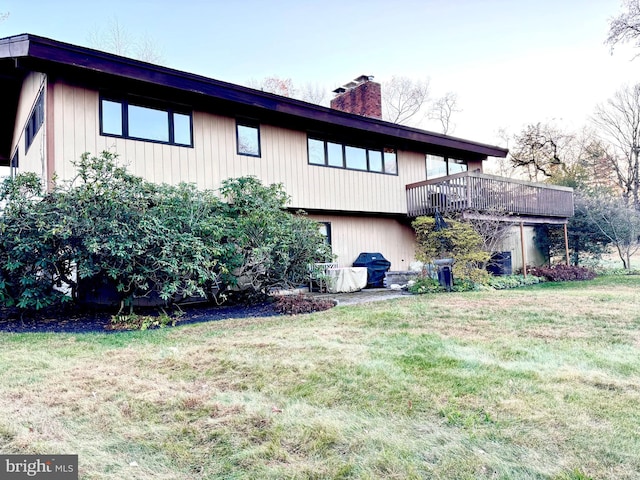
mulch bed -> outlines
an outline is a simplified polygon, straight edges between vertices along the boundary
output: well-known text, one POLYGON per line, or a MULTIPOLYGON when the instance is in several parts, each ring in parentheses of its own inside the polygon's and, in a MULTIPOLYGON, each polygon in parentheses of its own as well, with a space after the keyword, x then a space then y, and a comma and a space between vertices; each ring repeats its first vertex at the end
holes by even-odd
MULTIPOLYGON (((48 309, 30 314, 21 314, 14 309, 0 308, 0 332, 23 333, 38 333, 49 332, 72 333, 87 333, 94 332, 111 333, 121 331, 110 329, 112 315, 117 312, 113 310, 93 310, 86 308, 66 308, 48 309)), ((263 303, 255 305, 230 305, 226 306, 194 305, 181 307, 184 313, 179 319, 177 325, 236 318, 266 317, 279 315, 272 303, 263 303)), ((158 310, 141 310, 135 313, 143 315, 158 315, 158 310)))

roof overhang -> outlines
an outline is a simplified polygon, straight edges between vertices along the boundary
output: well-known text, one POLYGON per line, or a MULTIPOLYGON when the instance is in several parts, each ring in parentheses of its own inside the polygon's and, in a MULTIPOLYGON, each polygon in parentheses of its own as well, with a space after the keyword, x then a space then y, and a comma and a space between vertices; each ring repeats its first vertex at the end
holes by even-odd
MULTIPOLYGON (((179 92, 182 97, 226 104, 231 112, 235 106, 262 117, 280 118, 305 128, 331 132, 346 129, 357 137, 372 136, 382 137, 401 148, 408 147, 431 153, 446 153, 466 159, 483 159, 488 156, 505 157, 509 150, 502 148, 348 113, 325 107, 169 68, 29 34, 24 34, 0 39, 0 77, 4 74, 16 78, 21 75, 20 71, 31 69, 60 75, 71 74, 96 78, 105 77, 179 92), (13 60, 13 69, 6 67, 8 60, 13 60)), ((4 129, 6 122, 1 122, 4 129)))

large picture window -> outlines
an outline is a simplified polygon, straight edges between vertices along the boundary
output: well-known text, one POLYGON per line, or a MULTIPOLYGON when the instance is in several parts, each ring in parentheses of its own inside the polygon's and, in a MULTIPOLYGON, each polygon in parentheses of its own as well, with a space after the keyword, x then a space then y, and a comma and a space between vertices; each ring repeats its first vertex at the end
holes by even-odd
POLYGON ((25 152, 27 152, 40 128, 44 122, 44 91, 40 91, 40 92, 25 127, 25 152))
POLYGON ((149 104, 139 100, 102 98, 100 102, 100 131, 101 135, 118 137, 184 146, 193 146, 192 123, 192 115, 188 111, 170 106, 149 104))
POLYGON ((379 149, 356 146, 327 141, 319 138, 308 137, 308 162, 312 165, 316 165, 354 170, 365 171, 394 175, 398 175, 397 158, 395 149, 391 148, 383 148, 379 149))

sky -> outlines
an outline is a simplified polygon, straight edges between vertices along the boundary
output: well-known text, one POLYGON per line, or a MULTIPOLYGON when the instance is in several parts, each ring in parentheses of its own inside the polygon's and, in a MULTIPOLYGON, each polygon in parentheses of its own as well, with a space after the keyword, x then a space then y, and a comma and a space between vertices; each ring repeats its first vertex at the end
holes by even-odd
MULTIPOLYGON (((9 12, 9 17, 0 24, 0 37, 30 33, 70 43, 98 48, 91 40, 116 20, 133 38, 148 38, 160 53, 165 66, 239 84, 274 76, 292 79, 294 85, 312 84, 330 91, 360 75, 373 75, 378 82, 397 75, 419 80, 430 79, 433 98, 454 91, 461 109, 453 118, 455 136, 508 148, 501 130, 513 135, 529 124, 548 121, 561 128, 576 130, 587 124, 596 105, 609 99, 620 87, 637 82, 640 60, 632 60, 637 51, 629 46, 618 47, 612 54, 605 42, 609 19, 622 11, 620 0, 325 0, 214 0, 152 1, 0 0, 0 13, 9 12)), ((421 126, 435 130, 435 123, 421 126)))

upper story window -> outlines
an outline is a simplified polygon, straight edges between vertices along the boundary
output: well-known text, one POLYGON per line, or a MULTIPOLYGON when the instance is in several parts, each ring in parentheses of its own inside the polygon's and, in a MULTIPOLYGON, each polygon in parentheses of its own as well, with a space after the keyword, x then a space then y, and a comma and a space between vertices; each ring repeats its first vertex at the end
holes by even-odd
POLYGON ((238 154, 243 155, 259 157, 261 156, 260 143, 260 132, 258 123, 244 120, 237 120, 236 125, 237 151, 238 154))
POLYGON ((398 175, 397 162, 397 157, 395 149, 390 148, 372 149, 332 142, 317 138, 308 137, 308 164, 333 167, 387 174, 398 175))
POLYGON ((100 102, 100 135, 113 136, 183 146, 193 146, 192 123, 192 117, 191 112, 171 106, 148 104, 142 101, 130 99, 120 99, 102 98, 100 102))
POLYGON ((464 160, 444 157, 435 155, 427 154, 426 157, 426 179, 433 179, 467 171, 468 167, 464 160))
POLYGON ((44 91, 40 91, 40 92, 25 127, 25 152, 28 150, 40 128, 44 121, 44 91))

